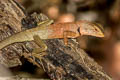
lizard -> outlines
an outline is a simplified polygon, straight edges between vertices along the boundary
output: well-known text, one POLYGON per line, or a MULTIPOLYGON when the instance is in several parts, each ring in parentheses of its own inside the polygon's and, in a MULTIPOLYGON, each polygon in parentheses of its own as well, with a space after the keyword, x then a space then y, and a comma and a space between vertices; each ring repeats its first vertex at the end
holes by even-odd
POLYGON ((47 20, 42 22, 41 22, 37 24, 38 26, 34 28, 28 29, 15 34, 1 41, 0 42, 0 49, 2 49, 7 46, 14 43, 28 41, 33 41, 39 46, 41 46, 41 48, 36 48, 33 50, 33 54, 31 55, 36 56, 36 54, 44 51, 47 50, 47 46, 46 45, 42 40, 47 39, 54 39, 63 38, 64 40, 65 45, 67 45, 68 41, 68 38, 76 38, 83 35, 89 35, 99 37, 104 37, 104 34, 100 28, 102 26, 99 24, 94 23, 87 21, 82 21, 82 20, 74 22, 58 23, 51 24, 53 23, 53 20, 47 20))

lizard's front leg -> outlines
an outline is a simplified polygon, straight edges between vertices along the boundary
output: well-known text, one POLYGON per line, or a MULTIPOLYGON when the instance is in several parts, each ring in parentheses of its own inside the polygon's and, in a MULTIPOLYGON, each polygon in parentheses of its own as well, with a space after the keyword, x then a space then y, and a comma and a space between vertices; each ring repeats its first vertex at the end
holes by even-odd
POLYGON ((63 32, 64 44, 67 45, 68 43, 68 38, 75 38, 76 34, 75 32, 69 31, 65 31, 63 32))

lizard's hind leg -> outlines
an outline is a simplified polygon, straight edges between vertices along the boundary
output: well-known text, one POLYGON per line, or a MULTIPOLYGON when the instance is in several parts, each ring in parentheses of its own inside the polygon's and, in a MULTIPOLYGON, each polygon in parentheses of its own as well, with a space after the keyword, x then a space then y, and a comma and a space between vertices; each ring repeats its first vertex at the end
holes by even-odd
POLYGON ((32 57, 33 56, 39 59, 41 63, 41 65, 42 65, 44 70, 45 70, 43 64, 41 60, 43 58, 40 58, 46 54, 39 54, 42 52, 47 50, 47 48, 46 44, 42 41, 38 35, 34 35, 33 38, 34 38, 34 42, 41 48, 35 48, 32 53, 32 57))
POLYGON ((41 48, 35 48, 33 51, 33 53, 39 53, 47 50, 47 45, 41 40, 43 39, 39 39, 41 38, 37 35, 35 35, 33 36, 34 40, 34 42, 41 48))

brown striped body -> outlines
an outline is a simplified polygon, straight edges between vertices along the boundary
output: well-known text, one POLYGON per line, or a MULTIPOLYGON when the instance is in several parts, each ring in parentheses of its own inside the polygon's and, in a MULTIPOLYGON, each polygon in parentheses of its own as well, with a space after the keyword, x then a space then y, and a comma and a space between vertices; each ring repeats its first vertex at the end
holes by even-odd
POLYGON ((69 35, 71 35, 66 37, 69 38, 75 38, 81 35, 89 35, 99 37, 104 37, 104 35, 102 31, 101 32, 100 28, 97 27, 101 26, 87 21, 79 21, 75 22, 63 23, 58 23, 50 25, 53 21, 51 20, 49 20, 47 21, 46 22, 39 25, 38 27, 26 30, 15 34, 16 35, 11 36, 0 42, 0 49, 4 48, 4 47, 13 43, 19 42, 30 41, 34 40, 33 37, 34 35, 38 35, 41 39, 52 39, 59 38, 63 38, 64 34, 65 31, 69 31, 69 35), (79 34, 78 29, 80 29, 80 33, 79 34), (73 34, 74 33, 76 34, 73 34))
MULTIPOLYGON (((66 31, 70 31, 75 33, 77 34, 72 37, 71 36, 69 37, 68 35, 68 38, 75 38, 81 35, 89 35, 99 37, 104 37, 104 35, 101 29, 100 30, 101 26, 100 24, 96 24, 88 21, 75 21, 77 22, 72 22, 62 23, 58 23, 50 25, 49 25, 48 29, 51 30, 52 30, 52 34, 49 35, 48 38, 53 38, 51 39, 56 38, 63 38, 63 33, 66 31), (80 35, 79 33, 78 30, 79 29, 80 29, 80 35)), ((71 34, 72 36, 72 33, 71 34)))

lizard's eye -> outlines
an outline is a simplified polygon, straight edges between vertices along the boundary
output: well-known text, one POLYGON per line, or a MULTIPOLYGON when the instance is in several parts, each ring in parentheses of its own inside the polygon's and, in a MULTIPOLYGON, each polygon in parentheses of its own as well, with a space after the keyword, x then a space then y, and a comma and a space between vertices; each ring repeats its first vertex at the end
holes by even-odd
POLYGON ((77 32, 78 30, 79 34, 81 34, 80 31, 80 27, 78 27, 77 32))

